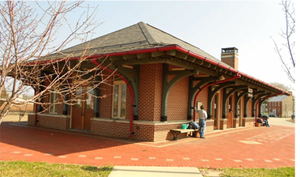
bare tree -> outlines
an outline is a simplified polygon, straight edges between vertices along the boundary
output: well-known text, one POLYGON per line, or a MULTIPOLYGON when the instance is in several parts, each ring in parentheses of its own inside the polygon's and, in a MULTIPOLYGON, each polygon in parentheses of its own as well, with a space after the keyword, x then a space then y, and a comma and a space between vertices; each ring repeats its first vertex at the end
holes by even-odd
POLYGON ((281 83, 275 82, 271 82, 270 84, 275 86, 286 91, 289 91, 291 88, 290 87, 285 85, 281 83))
POLYGON ((90 85, 94 88, 105 82, 113 73, 106 75, 103 74, 104 59, 102 65, 90 67, 82 67, 82 65, 87 63, 89 56, 93 55, 96 51, 90 50, 94 47, 85 42, 85 47, 80 49, 80 51, 68 51, 65 47, 72 41, 76 39, 87 41, 90 33, 99 25, 95 23, 94 18, 98 8, 91 8, 85 7, 84 11, 80 17, 76 22, 69 23, 70 13, 76 9, 81 8, 83 4, 83 1, 70 2, 62 1, 34 2, 12 1, 8 0, 0 3, 0 71, 1 75, 0 88, 0 96, 6 90, 11 90, 11 94, 5 96, 0 98, 3 105, 0 111, 0 124, 9 111, 12 106, 24 106, 29 103, 33 103, 41 105, 48 110, 51 106, 50 103, 42 102, 43 96, 55 91, 59 96, 55 102, 58 104, 71 104, 75 101, 71 99, 65 99, 66 95, 70 95, 74 95, 80 86, 85 85, 90 85), (31 86, 35 91, 35 95, 29 99, 20 101, 18 97, 29 90, 31 86), (69 33, 64 32, 63 39, 61 34, 59 37, 61 27, 66 25, 71 29, 69 33))
POLYGON ((285 14, 285 21, 286 25, 284 30, 280 33, 281 37, 286 41, 282 45, 284 48, 284 50, 278 46, 274 39, 272 38, 275 47, 274 48, 279 57, 280 60, 282 64, 283 68, 287 75, 290 80, 294 83, 295 83, 294 69, 295 69, 295 61, 293 55, 294 55, 294 51, 295 41, 293 37, 294 37, 295 31, 295 15, 294 6, 291 0, 282 0, 282 3, 280 4, 283 8, 283 10, 285 14), (286 54, 287 52, 287 56, 286 58, 283 54, 285 49, 286 54))

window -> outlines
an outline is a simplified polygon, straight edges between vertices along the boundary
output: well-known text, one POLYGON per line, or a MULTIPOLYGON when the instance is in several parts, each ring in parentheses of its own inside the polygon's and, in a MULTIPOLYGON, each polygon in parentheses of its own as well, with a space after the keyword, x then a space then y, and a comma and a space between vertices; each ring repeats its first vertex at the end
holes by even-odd
POLYGON ((94 99, 95 99, 94 95, 94 91, 92 87, 88 87, 87 89, 86 100, 86 108, 89 109, 94 109, 94 99))
POLYGON ((112 117, 115 118, 125 118, 126 110, 126 86, 125 82, 121 81, 115 81, 114 84, 113 96, 112 109, 112 117))
POLYGON ((76 102, 74 104, 74 108, 82 108, 82 103, 83 97, 82 99, 83 95, 83 88, 79 88, 76 93, 75 98, 76 102))
POLYGON ((277 102, 275 102, 275 106, 277 106, 277 102))
POLYGON ((50 90, 50 106, 49 113, 57 114, 58 112, 58 93, 56 91, 52 90, 51 92, 50 90))

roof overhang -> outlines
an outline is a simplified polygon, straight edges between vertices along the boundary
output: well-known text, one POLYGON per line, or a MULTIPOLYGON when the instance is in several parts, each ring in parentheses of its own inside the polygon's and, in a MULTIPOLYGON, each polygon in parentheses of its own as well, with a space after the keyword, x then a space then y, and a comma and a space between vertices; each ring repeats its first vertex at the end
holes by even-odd
MULTIPOLYGON (((155 57, 166 54, 170 56, 173 56, 181 60, 185 60, 186 62, 205 67, 208 70, 221 73, 230 77, 237 75, 237 74, 242 76, 238 79, 238 82, 244 85, 249 85, 253 87, 258 87, 270 90, 275 93, 281 93, 289 96, 289 93, 283 90, 268 83, 262 81, 251 76, 241 72, 221 62, 216 61, 206 57, 204 57, 189 50, 187 50, 177 45, 166 45, 168 46, 163 46, 143 49, 123 51, 119 52, 99 54, 96 54, 88 56, 83 56, 86 60, 106 58, 111 56, 111 58, 121 56, 125 59, 130 59, 130 56, 137 55, 133 58, 140 58, 148 55, 152 57, 155 57)), ((35 61, 27 64, 30 65, 37 64, 42 64, 62 61, 66 60, 70 61, 82 59, 83 57, 76 56, 72 57, 67 57, 64 59, 61 58, 49 59, 41 61, 35 61)), ((129 65, 132 64, 139 64, 137 63, 124 62, 129 65)))

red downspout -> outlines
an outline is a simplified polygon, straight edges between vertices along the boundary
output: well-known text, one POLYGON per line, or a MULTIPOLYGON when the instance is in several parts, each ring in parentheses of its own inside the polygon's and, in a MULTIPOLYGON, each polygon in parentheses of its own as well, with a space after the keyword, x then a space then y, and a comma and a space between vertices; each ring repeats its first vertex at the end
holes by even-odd
MULTIPOLYGON (((131 110, 130 125, 130 134, 129 138, 131 139, 133 134, 133 113, 134 97, 132 88, 128 82, 124 77, 119 74, 116 74, 116 76, 122 79, 127 85, 130 91, 131 97, 131 110)), ((101 65, 95 60, 97 59, 93 59, 90 61, 98 66, 100 65, 100 67, 111 73, 113 73, 113 71, 104 66, 101 65)))
MULTIPOLYGON (((221 83, 230 81, 241 77, 241 75, 237 73, 236 72, 236 76, 234 76, 234 77, 223 80, 217 82, 211 83, 206 84, 206 85, 199 89, 194 98, 194 108, 196 105, 196 99, 198 95, 201 91, 202 90, 208 87, 216 84, 220 84, 221 83)), ((195 123, 195 108, 193 111, 193 120, 195 123)))
POLYGON ((255 109, 256 109, 255 114, 255 126, 258 126, 257 121, 257 114, 259 109, 257 107, 258 103, 263 99, 265 99, 276 96, 284 94, 284 92, 277 94, 275 94, 261 98, 256 102, 255 109))

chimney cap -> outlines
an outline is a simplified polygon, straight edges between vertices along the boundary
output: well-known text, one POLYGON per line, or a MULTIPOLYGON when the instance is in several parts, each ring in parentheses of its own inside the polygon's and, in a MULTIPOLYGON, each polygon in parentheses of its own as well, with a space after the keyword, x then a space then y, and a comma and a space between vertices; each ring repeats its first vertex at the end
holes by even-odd
POLYGON ((234 52, 238 53, 238 49, 235 47, 226 47, 228 48, 223 48, 221 49, 222 53, 230 53, 234 52))

